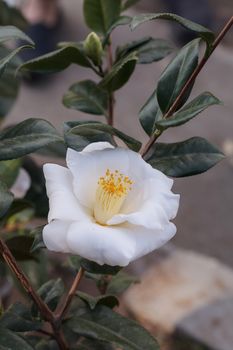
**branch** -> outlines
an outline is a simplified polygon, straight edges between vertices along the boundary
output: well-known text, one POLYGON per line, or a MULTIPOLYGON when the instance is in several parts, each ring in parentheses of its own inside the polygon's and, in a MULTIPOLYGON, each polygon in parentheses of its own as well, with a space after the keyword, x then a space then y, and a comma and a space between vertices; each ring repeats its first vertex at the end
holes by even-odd
MULTIPOLYGON (((180 103, 180 102, 187 91, 193 83, 200 72, 216 48, 222 40, 225 35, 229 30, 233 24, 233 16, 232 16, 223 28, 222 30, 216 38, 212 45, 209 55, 204 55, 200 62, 187 81, 180 92, 176 99, 173 103, 170 108, 164 116, 163 118, 166 119, 172 116, 173 114, 176 110, 180 103)), ((141 154, 143 158, 145 155, 149 150, 157 139, 161 134, 161 131, 157 130, 157 133, 151 136, 151 137, 147 143, 142 149, 139 153, 141 154)))
MULTIPOLYGON (((109 99, 108 116, 108 124, 111 126, 113 126, 114 120, 114 95, 111 91, 109 94, 109 99)), ((111 40, 109 37, 108 52, 107 50, 108 62, 108 71, 110 71, 112 67, 113 63, 112 50, 111 40)))
POLYGON ((32 299, 37 306, 43 316, 45 320, 51 323, 53 320, 53 314, 44 301, 39 296, 31 285, 30 282, 24 273, 20 268, 17 263, 15 259, 11 253, 5 242, 0 239, 0 253, 8 266, 16 276, 22 286, 32 299))
POLYGON ((74 296, 76 292, 80 282, 85 272, 85 271, 81 266, 77 274, 69 291, 67 295, 63 305, 61 311, 60 310, 56 316, 56 323, 59 325, 61 321, 64 317, 66 314, 74 296))

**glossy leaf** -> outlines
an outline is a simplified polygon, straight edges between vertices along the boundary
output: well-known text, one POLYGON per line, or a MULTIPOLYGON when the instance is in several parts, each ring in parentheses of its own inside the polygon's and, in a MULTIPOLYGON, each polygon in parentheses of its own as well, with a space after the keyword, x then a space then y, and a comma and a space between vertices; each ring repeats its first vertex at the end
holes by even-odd
POLYGON ((81 265, 87 272, 95 274, 112 275, 114 275, 118 273, 121 269, 121 267, 119 266, 111 266, 104 264, 105 265, 100 265, 92 261, 90 261, 86 259, 81 259, 80 263, 81 265))
POLYGON ((157 91, 155 90, 149 98, 141 109, 139 113, 139 119, 142 126, 146 133, 150 136, 155 132, 156 128, 156 122, 157 122, 162 119, 162 113, 159 107, 157 99, 157 91))
POLYGON ((6 41, 14 39, 17 40, 22 40, 27 42, 32 45, 34 45, 33 41, 23 32, 19 29, 13 26, 0 26, 0 43, 2 43, 6 41))
POLYGON ((193 22, 178 15, 170 13, 156 13, 154 14, 150 13, 148 14, 144 14, 138 15, 134 17, 131 23, 131 27, 132 31, 134 29, 141 24, 148 21, 158 19, 163 19, 178 23, 185 28, 193 32, 198 36, 200 37, 210 45, 214 40, 215 36, 213 32, 199 24, 193 22))
MULTIPOLYGON (((141 147, 141 143, 135 139, 125 134, 119 130, 109 125, 100 123, 90 123, 86 124, 83 124, 75 127, 70 130, 66 135, 69 134, 79 135, 82 140, 88 140, 88 143, 94 142, 98 139, 100 141, 105 141, 106 139, 106 134, 119 137, 129 148, 135 151, 138 151, 141 147)), ((81 150, 83 148, 82 144, 81 146, 81 150)), ((69 145, 69 140, 68 142, 68 147, 69 145)), ((78 144, 77 147, 79 146, 78 144)))
MULTIPOLYGON (((18 93, 19 87, 19 82, 17 78, 15 73, 17 68, 20 63, 19 57, 15 56, 6 64, 8 65, 4 67, 4 72, 2 72, 0 79, 0 122, 3 117, 9 112, 15 101, 18 93)), ((4 47, 0 47, 0 60, 7 56, 11 54, 10 50, 4 47)))
POLYGON ((104 306, 98 306, 92 311, 88 312, 81 316, 72 318, 68 323, 69 327, 76 333, 83 336, 100 341, 104 341, 126 350, 140 350, 144 349, 151 350, 158 350, 159 348, 155 339, 144 329, 138 324, 136 322, 126 318, 114 312, 110 309, 104 306))
POLYGON ((51 280, 47 282, 39 288, 38 293, 44 301, 51 309, 53 311, 54 311, 58 303, 58 302, 64 291, 64 285, 61 279, 60 278, 56 280, 51 280))
POLYGON ((100 87, 101 87, 109 91, 114 91, 120 89, 129 79, 133 72, 138 58, 135 52, 131 53, 115 63, 112 68, 105 76, 100 83, 100 87))
POLYGON ((106 295, 95 297, 92 296, 86 293, 78 291, 77 293, 76 293, 79 298, 88 305, 91 310, 93 310, 95 309, 97 305, 104 305, 112 309, 113 308, 117 306, 119 306, 119 302, 117 298, 113 295, 106 295))
POLYGON ((119 273, 112 277, 112 278, 107 288, 106 293, 111 294, 120 294, 126 290, 128 288, 134 283, 139 283, 139 281, 137 277, 130 275, 127 273, 120 271, 119 273))
POLYGON ((78 110, 87 113, 98 115, 107 115, 108 101, 108 96, 107 92, 99 87, 94 81, 89 80, 85 80, 80 82, 73 84, 63 98, 63 103, 66 107, 78 110))
MULTIPOLYGON (((199 39, 195 39, 183 47, 178 53, 175 57, 166 68, 162 74, 159 80, 157 88, 157 97, 159 105, 163 113, 166 113, 173 103, 181 91, 183 87, 189 78, 196 67, 198 63, 199 39)), ((191 91, 191 88, 182 100, 180 107, 185 103, 191 91)))
POLYGON ((44 225, 37 227, 30 232, 30 234, 33 238, 33 242, 30 248, 30 253, 34 253, 41 249, 46 247, 43 240, 43 234, 42 236, 43 229, 45 225, 44 225))
POLYGON ((0 346, 1 346, 7 350, 15 349, 26 350, 33 350, 33 347, 28 343, 21 337, 15 333, 5 328, 0 328, 0 346))
POLYGON ((31 118, 24 121, 20 123, 15 126, 8 128, 0 132, 0 160, 8 160, 21 157, 25 155, 33 152, 37 150, 42 147, 54 142, 61 141, 62 139, 58 134, 55 128, 48 122, 42 119, 35 119, 31 118))
POLYGON ((23 49, 27 48, 31 48, 31 46, 27 45, 23 45, 25 46, 21 46, 12 51, 7 55, 1 59, 0 60, 0 79, 1 77, 1 76, 5 70, 5 69, 11 60, 23 49))
POLYGON ((150 63, 161 60, 173 51, 173 47, 165 40, 161 39, 155 39, 151 37, 144 37, 146 38, 139 39, 131 42, 123 46, 118 48, 117 53, 117 57, 118 59, 123 57, 128 54, 135 51, 137 52, 138 59, 137 63, 141 64, 145 64, 150 63))
POLYGON ((146 157, 145 160, 155 168, 161 171, 169 176, 176 177, 182 177, 194 175, 202 173, 206 171, 217 163, 224 158, 223 153, 219 151, 216 147, 211 144, 206 140, 200 137, 194 137, 181 142, 167 144, 163 143, 156 143, 150 151, 146 157))
POLYGON ((40 321, 36 320, 33 320, 29 310, 26 306, 19 302, 17 302, 9 307, 5 313, 4 311, 4 313, 0 319, 0 327, 4 328, 3 327, 15 332, 23 332, 34 331, 40 329, 41 329, 42 325, 40 321))
POLYGON ((13 200, 13 194, 9 191, 4 183, 0 181, 0 217, 1 217, 6 213, 10 206, 13 200))
POLYGON ((34 255, 30 253, 30 248, 33 242, 33 238, 27 235, 17 235, 13 237, 6 240, 5 242, 10 250, 15 259, 19 261, 36 260, 34 255))
POLYGON ((167 119, 163 119, 156 122, 156 126, 161 129, 164 130, 170 127, 173 127, 181 125, 187 122, 196 116, 207 108, 212 105, 216 105, 221 104, 221 101, 215 97, 215 96, 208 92, 206 92, 198 96, 192 101, 186 105, 183 109, 179 110, 175 115, 167 119))
POLYGON ((52 73, 59 72, 65 69, 72 64, 76 64, 85 67, 92 67, 90 62, 83 52, 78 46, 68 46, 68 45, 44 55, 23 63, 20 67, 21 70, 28 70, 40 73, 52 73))
POLYGON ((84 15, 87 26, 92 30, 103 35, 107 33, 112 24, 117 20, 120 14, 121 10, 121 0, 116 0, 112 1, 106 0, 84 0, 83 7, 84 15))
POLYGON ((14 160, 0 161, 0 181, 4 182, 7 186, 9 188, 13 185, 19 173, 20 168, 21 164, 22 163, 20 159, 18 159, 14 160))

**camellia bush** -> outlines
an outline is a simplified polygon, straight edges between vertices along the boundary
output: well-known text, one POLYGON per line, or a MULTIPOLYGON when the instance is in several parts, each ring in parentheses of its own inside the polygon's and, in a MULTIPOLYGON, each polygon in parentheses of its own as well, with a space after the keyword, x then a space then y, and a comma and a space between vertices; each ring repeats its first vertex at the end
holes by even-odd
MULTIPOLYGON (((217 36, 207 28, 176 15, 168 13, 144 14, 133 17, 125 16, 123 12, 138 1, 132 0, 84 0, 83 7, 85 22, 92 32, 81 42, 61 42, 55 51, 22 64, 16 56, 20 50, 29 49, 34 43, 21 30, 12 25, 0 26, 0 119, 6 115, 16 97, 18 83, 14 75, 37 73, 53 73, 61 71, 74 64, 93 71, 96 75, 96 79, 75 82, 64 95, 63 102, 65 106, 88 114, 105 117, 106 123, 89 120, 65 121, 62 135, 47 120, 31 118, 17 124, 0 130, 0 205, 1 231, 0 235, 1 275, 6 284, 9 280, 7 267, 12 271, 14 288, 25 297, 30 297, 26 303, 16 302, 5 310, 3 302, 0 313, 0 349, 28 350, 33 349, 96 349, 155 350, 160 348, 157 342, 142 326, 118 313, 119 296, 130 284, 139 281, 122 270, 128 264, 161 246, 173 237, 177 229, 171 221, 177 214, 179 203, 179 195, 172 192, 173 178, 195 175, 206 171, 220 161, 224 156, 218 149, 203 138, 197 136, 175 143, 156 142, 167 129, 180 126, 195 117, 210 106, 220 104, 220 100, 209 92, 202 92, 197 96, 190 98, 195 79, 233 23, 232 17, 217 36), (134 71, 136 65, 153 63, 162 59, 172 53, 170 62, 161 75, 153 92, 148 92, 149 97, 138 113, 141 125, 148 136, 148 142, 143 145, 124 130, 116 129, 114 125, 115 92, 127 83, 134 71), (177 51, 165 40, 147 36, 112 49, 111 34, 119 25, 133 30, 145 22, 158 19, 175 22, 193 33, 196 38, 177 51), (66 167, 46 162, 42 170, 29 154, 33 152, 66 159, 66 167), (94 296, 78 290, 80 279, 89 279, 100 295, 94 296), (25 44, 12 51, 5 47, 5 42, 14 39, 24 40, 25 44), (45 225, 32 228, 36 218, 44 218, 45 225), (200 44, 205 44, 205 52, 201 58, 200 44), (62 253, 55 255, 48 254, 48 250, 62 253)), ((23 19, 18 14, 16 20, 21 23, 23 19)))

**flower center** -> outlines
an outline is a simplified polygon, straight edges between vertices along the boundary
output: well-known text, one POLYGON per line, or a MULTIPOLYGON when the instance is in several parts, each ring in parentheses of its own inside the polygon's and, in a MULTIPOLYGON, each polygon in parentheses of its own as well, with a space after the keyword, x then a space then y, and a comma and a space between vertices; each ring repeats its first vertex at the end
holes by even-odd
POLYGON ((112 173, 108 168, 104 176, 99 178, 95 201, 94 210, 94 216, 96 220, 99 224, 105 225, 109 219, 111 219, 114 215, 118 214, 126 198, 129 191, 131 190, 132 182, 129 177, 122 174, 117 170, 112 173))

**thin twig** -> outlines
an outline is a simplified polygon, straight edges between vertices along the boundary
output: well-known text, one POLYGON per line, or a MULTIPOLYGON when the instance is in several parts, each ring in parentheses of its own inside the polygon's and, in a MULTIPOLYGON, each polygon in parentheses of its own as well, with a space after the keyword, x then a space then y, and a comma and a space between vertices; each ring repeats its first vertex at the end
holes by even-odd
POLYGON ((51 323, 53 320, 53 314, 46 304, 36 292, 32 286, 31 285, 28 279, 22 270, 21 270, 12 254, 7 246, 4 241, 0 239, 0 253, 7 264, 12 271, 15 275, 25 290, 29 295, 37 306, 43 316, 45 320, 51 323))
MULTIPOLYGON (((170 118, 176 110, 180 103, 183 97, 187 91, 193 83, 200 72, 216 48, 222 40, 225 35, 229 30, 233 24, 233 16, 232 16, 223 28, 222 30, 216 38, 213 43, 209 55, 204 55, 200 62, 189 78, 185 84, 177 97, 163 118, 166 119, 170 118)), ((149 150, 157 139, 161 134, 162 133, 158 130, 157 134, 152 135, 148 142, 146 144, 142 149, 139 153, 141 154, 143 158, 145 155, 149 150)))
MULTIPOLYGON (((113 92, 111 92, 109 93, 108 106, 108 124, 111 126, 113 126, 114 122, 114 96, 113 92)), ((111 39, 109 37, 109 42, 107 51, 108 63, 108 73, 112 68, 113 63, 112 50, 111 39)))
POLYGON ((62 307, 61 311, 58 312, 56 316, 56 322, 59 324, 66 314, 74 296, 76 292, 80 282, 84 274, 85 270, 81 267, 78 272, 69 291, 63 304, 62 307))

